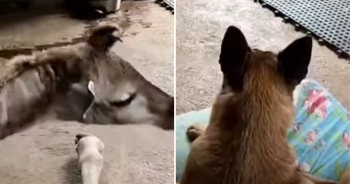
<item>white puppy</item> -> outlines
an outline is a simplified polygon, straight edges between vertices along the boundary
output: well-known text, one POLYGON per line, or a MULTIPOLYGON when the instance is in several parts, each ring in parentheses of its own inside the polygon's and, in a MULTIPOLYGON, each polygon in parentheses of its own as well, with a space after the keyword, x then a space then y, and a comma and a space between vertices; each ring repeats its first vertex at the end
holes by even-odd
POLYGON ((82 134, 78 134, 75 139, 76 151, 78 155, 78 159, 80 168, 81 168, 82 180, 82 184, 98 184, 99 182, 101 173, 103 168, 103 164, 104 160, 103 159, 102 152, 104 148, 104 143, 97 137, 93 135, 82 134))

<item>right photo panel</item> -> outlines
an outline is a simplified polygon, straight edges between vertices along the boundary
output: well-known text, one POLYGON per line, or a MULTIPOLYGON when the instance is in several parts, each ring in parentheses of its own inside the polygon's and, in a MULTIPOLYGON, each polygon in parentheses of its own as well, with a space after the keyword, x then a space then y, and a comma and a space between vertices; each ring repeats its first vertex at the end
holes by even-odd
POLYGON ((260 0, 224 0, 220 1, 200 0, 176 0, 176 118, 175 123, 176 145, 175 160, 176 183, 181 184, 328 184, 335 183, 350 184, 350 117, 349 113, 350 103, 350 41, 350 0, 327 1, 319 0, 310 1, 260 0))

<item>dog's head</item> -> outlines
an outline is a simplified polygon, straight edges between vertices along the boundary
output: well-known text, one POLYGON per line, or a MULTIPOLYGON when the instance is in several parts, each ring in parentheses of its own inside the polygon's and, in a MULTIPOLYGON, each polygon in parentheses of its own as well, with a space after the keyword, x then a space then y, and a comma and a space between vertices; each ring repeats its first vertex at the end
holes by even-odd
POLYGON ((308 66, 310 62, 312 50, 312 39, 309 37, 305 37, 298 39, 293 42, 283 50, 277 54, 269 51, 263 51, 258 49, 254 49, 249 46, 245 37, 241 31, 237 27, 230 26, 227 30, 224 36, 221 47, 221 52, 219 60, 224 77, 221 93, 229 93, 240 94, 253 92, 253 90, 265 88, 265 92, 271 90, 292 96, 292 92, 296 86, 305 78, 308 72, 308 66))

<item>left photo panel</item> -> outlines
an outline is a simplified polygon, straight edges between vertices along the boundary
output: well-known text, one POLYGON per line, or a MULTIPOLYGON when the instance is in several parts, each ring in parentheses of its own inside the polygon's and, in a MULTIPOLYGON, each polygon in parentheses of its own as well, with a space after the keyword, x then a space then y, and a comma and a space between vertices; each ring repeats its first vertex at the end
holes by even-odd
POLYGON ((117 0, 58 0, 47 2, 36 0, 0 1, 0 170, 0 184, 137 184, 174 184, 174 177, 174 16, 174 0, 147 1, 117 0))

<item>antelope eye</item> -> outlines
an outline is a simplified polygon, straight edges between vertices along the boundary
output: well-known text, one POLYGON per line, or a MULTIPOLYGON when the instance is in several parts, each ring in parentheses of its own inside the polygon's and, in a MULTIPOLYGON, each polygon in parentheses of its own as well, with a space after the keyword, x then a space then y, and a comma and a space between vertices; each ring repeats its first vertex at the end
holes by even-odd
POLYGON ((136 96, 136 93, 131 93, 133 94, 124 94, 126 95, 121 98, 121 99, 108 102, 110 103, 110 105, 117 107, 123 107, 129 105, 133 100, 136 96))

